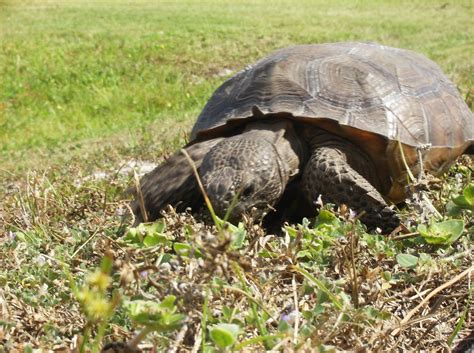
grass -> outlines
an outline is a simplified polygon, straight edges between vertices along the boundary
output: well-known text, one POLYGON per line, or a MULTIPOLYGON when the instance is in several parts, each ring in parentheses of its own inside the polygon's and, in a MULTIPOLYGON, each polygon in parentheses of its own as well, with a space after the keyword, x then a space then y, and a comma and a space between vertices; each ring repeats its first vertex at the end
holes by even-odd
POLYGON ((455 346, 473 329, 472 286, 466 275, 451 281, 469 270, 474 260, 472 210, 456 211, 451 200, 472 183, 472 160, 464 157, 443 179, 430 179, 428 196, 442 217, 427 213, 424 205, 412 201, 400 213, 410 233, 385 237, 369 233, 343 209, 329 211, 299 225, 285 225, 278 237, 249 220, 220 230, 200 218, 168 211, 161 222, 133 230, 129 220, 121 220, 128 204, 123 192, 132 180, 132 165, 138 161, 157 163, 184 142, 194 120, 213 90, 229 75, 274 49, 297 43, 333 42, 347 40, 368 40, 416 50, 435 60, 455 83, 472 108, 474 79, 472 61, 474 8, 470 1, 396 1, 327 1, 272 2, 271 6, 262 1, 108 1, 4 1, 0 1, 0 310, 0 351, 23 351, 29 348, 67 350, 87 345, 91 350, 111 341, 138 343, 143 350, 174 348, 197 351, 278 349, 375 349, 436 350, 455 346), (453 244, 431 244, 418 226, 450 219, 462 220, 465 226, 453 244))
POLYGON ((301 1, 297 3, 278 1, 269 5, 262 1, 206 2, 183 1, 162 3, 140 0, 132 4, 122 1, 99 2, 81 1, 2 1, 2 10, 0 55, 2 84, 0 92, 0 154, 3 165, 17 165, 19 159, 31 167, 37 161, 32 155, 54 155, 55 151, 86 149, 91 140, 100 141, 115 137, 129 140, 151 125, 172 125, 180 122, 186 132, 213 90, 231 73, 275 49, 293 44, 359 40, 380 42, 388 45, 408 48, 424 53, 440 64, 465 95, 472 97, 473 78, 471 57, 473 29, 471 22, 474 11, 470 1, 447 4, 443 1, 370 2, 336 1, 301 1))

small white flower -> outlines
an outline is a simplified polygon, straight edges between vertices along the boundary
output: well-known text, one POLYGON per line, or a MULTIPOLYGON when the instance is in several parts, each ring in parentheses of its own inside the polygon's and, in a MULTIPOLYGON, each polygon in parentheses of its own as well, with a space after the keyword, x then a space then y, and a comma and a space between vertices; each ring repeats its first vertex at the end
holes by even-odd
POLYGON ((349 209, 349 218, 350 220, 354 219, 357 215, 357 212, 351 209, 349 209))
POLYGON ((125 212, 125 209, 121 207, 117 207, 119 208, 116 208, 115 213, 116 216, 120 217, 124 216, 125 212))
POLYGON ((39 290, 39 294, 40 296, 44 296, 48 294, 48 288, 49 288, 47 284, 46 283, 42 285, 39 290))
POLYGON ((35 263, 40 266, 42 266, 46 264, 46 259, 44 255, 41 254, 39 255, 35 258, 34 263, 35 263))
POLYGON ((282 321, 286 321, 289 325, 293 325, 295 322, 299 317, 299 312, 294 310, 290 312, 290 313, 281 315, 281 319, 282 321))

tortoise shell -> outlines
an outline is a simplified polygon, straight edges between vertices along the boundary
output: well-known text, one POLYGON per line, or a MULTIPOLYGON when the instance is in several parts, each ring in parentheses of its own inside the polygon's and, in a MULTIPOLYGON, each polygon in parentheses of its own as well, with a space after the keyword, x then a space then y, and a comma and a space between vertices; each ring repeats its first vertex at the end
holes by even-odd
POLYGON ((436 175, 445 171, 456 158, 474 144, 474 116, 453 84, 435 63, 423 56, 411 51, 384 46, 373 43, 341 43, 294 46, 277 51, 239 72, 220 86, 210 99, 199 116, 191 134, 191 143, 235 130, 235 126, 245 122, 249 119, 272 118, 288 118, 306 124, 312 124, 344 137, 355 143, 368 153, 374 161, 384 185, 383 193, 395 202, 405 198, 404 186, 408 166, 416 176, 420 169, 420 159, 425 169, 436 175))

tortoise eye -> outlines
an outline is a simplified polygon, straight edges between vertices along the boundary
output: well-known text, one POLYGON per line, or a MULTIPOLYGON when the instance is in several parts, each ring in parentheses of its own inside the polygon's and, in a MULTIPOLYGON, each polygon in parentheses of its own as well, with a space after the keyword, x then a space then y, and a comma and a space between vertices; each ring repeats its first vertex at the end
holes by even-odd
POLYGON ((247 197, 254 193, 255 188, 253 184, 248 184, 243 190, 241 194, 243 197, 247 197))

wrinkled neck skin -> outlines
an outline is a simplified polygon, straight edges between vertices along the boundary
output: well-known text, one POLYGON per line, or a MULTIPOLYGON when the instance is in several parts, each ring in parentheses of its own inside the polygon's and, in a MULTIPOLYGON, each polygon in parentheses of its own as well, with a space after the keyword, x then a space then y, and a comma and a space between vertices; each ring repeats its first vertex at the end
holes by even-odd
POLYGON ((304 148, 297 137, 291 122, 282 119, 277 121, 265 121, 249 124, 241 134, 227 138, 212 148, 205 157, 200 168, 200 172, 206 192, 217 214, 223 217, 231 207, 230 220, 238 220, 244 212, 260 219, 280 199, 288 182, 297 175, 304 162, 305 154, 304 148))
POLYGON ((279 165, 281 174, 285 184, 298 174, 305 161, 307 153, 306 148, 302 143, 300 138, 297 135, 294 129, 293 122, 289 120, 276 121, 270 120, 265 122, 258 122, 248 125, 241 136, 246 139, 262 140, 268 143, 266 146, 270 146, 279 165))

